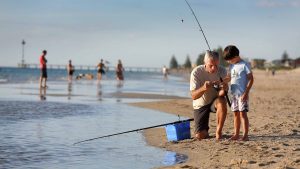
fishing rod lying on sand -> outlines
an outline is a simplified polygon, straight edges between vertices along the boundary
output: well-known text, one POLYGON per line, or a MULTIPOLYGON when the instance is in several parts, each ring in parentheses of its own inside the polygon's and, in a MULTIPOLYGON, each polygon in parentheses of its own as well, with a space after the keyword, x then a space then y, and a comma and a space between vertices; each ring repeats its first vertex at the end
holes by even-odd
MULTIPOLYGON (((185 0, 185 1, 192 13, 200 29, 200 30, 202 33, 204 37, 206 43, 210 52, 211 52, 211 49, 207 39, 201 26, 196 15, 195 15, 194 11, 191 6, 187 0, 185 0)), ((227 91, 225 91, 225 95, 227 102, 229 106, 230 107, 231 107, 231 103, 228 96, 227 91)), ((219 73, 220 81, 223 82, 223 80, 220 74, 219 73)))
POLYGON ((186 122, 195 120, 192 117, 191 119, 181 120, 176 121, 174 122, 162 124, 148 127, 136 129, 128 131, 118 133, 107 135, 102 136, 98 137, 85 140, 77 142, 72 145, 75 145, 81 143, 90 141, 103 138, 119 135, 132 132, 136 132, 148 129, 159 127, 170 125, 186 122))

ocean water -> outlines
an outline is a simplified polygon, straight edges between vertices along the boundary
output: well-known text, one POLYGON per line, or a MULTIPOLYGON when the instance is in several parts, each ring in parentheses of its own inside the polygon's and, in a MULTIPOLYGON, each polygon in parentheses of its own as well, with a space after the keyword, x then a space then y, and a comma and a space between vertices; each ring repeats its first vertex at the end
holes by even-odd
MULTIPOLYGON (((153 147, 147 145, 141 132, 136 132, 92 141, 74 145, 75 142, 104 135, 171 122, 179 120, 177 116, 172 115, 157 111, 129 106, 125 103, 140 101, 150 101, 146 99, 128 98, 118 97, 119 93, 142 93, 172 95, 188 97, 188 85, 181 77, 170 76, 168 80, 163 80, 161 73, 141 72, 125 72, 125 83, 121 86, 117 84, 113 72, 107 72, 100 84, 95 80, 81 80, 68 83, 66 79, 66 70, 48 70, 48 88, 46 92, 46 100, 40 99, 38 86, 39 70, 35 69, 6 68, 1 67, 0 73, 0 168, 100 168, 151 168, 160 166, 171 165, 185 161, 189 157, 153 147)), ((86 70, 74 73, 96 73, 86 70)))

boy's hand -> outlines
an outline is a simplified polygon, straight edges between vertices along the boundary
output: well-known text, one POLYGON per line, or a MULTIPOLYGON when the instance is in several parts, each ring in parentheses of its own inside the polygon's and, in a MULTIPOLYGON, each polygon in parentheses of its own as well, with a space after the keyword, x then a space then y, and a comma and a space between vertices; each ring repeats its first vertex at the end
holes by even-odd
POLYGON ((244 95, 241 96, 241 100, 244 102, 248 100, 248 93, 246 92, 242 94, 244 95))

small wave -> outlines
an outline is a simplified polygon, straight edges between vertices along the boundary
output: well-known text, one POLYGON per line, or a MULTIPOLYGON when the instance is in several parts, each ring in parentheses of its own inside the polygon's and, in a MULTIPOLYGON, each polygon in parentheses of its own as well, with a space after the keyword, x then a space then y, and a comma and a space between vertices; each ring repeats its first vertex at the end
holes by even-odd
POLYGON ((8 79, 0 79, 0 83, 7 83, 8 81, 8 79))

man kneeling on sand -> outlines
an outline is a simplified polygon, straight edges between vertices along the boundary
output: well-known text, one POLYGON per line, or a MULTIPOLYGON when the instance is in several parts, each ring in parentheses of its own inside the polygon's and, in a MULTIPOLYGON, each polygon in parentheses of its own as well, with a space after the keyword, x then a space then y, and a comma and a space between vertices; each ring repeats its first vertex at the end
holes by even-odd
POLYGON ((201 140, 209 137, 208 133, 209 127, 209 118, 210 112, 216 112, 217 125, 216 134, 216 139, 221 139, 222 135, 222 130, 226 117, 227 113, 227 109, 226 100, 224 96, 226 91, 229 89, 227 83, 220 83, 220 77, 225 78, 227 74, 227 72, 225 68, 219 65, 219 56, 217 52, 207 51, 204 58, 204 65, 200 65, 193 69, 191 73, 190 84, 190 90, 193 101, 194 114, 195 126, 195 138, 201 140))

